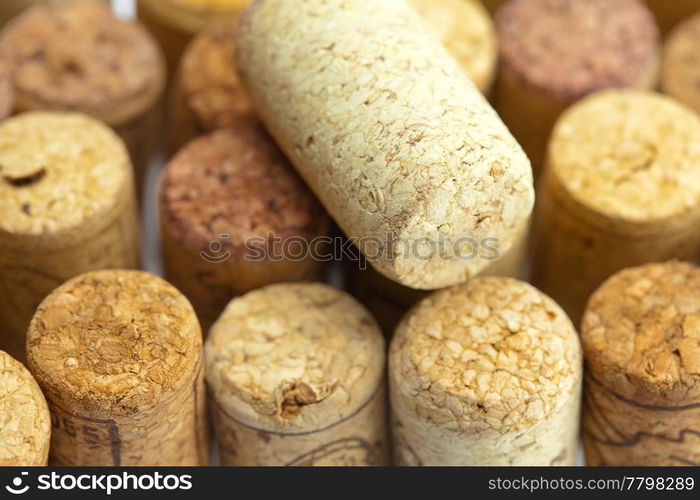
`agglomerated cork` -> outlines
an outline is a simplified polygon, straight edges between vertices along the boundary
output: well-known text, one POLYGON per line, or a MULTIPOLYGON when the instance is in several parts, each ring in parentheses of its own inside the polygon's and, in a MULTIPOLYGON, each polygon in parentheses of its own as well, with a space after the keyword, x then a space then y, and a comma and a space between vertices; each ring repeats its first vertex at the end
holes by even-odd
POLYGON ((621 271, 604 283, 591 297, 583 319, 581 332, 587 370, 583 417, 583 438, 587 464, 595 465, 700 465, 699 435, 700 405, 700 270, 693 265, 677 261, 660 264, 651 264, 621 271))
POLYGON ((38 308, 27 333, 27 355, 29 368, 43 389, 53 414, 50 462, 54 465, 67 466, 143 465, 160 466, 206 465, 208 461, 208 445, 205 415, 202 340, 201 330, 192 307, 184 296, 171 285, 157 277, 141 271, 106 270, 88 273, 69 280, 49 295, 38 308))
POLYGON ((672 31, 665 43, 663 53, 661 73, 661 90, 689 106, 697 112, 700 112, 700 88, 697 83, 700 79, 700 57, 698 53, 700 49, 700 13, 685 21, 672 31))
POLYGON ((466 284, 433 293, 412 309, 398 327, 389 352, 389 375, 395 457, 399 465, 572 465, 577 446, 582 359, 578 336, 570 320, 555 302, 526 283, 509 278, 475 278, 466 284))
POLYGON ((37 383, 27 369, 7 353, 0 351, 0 466, 43 466, 47 464, 51 427, 50 416, 46 401, 37 383))
POLYGON ((205 348, 208 386, 211 394, 213 416, 223 465, 387 465, 384 376, 385 356, 383 339, 376 323, 367 310, 347 294, 320 283, 270 285, 233 300, 213 327, 205 348))
POLYGON ((700 234, 697 230, 700 219, 700 120, 694 112, 672 99, 653 93, 628 89, 603 91, 584 100, 567 111, 556 125, 549 148, 547 167, 540 194, 533 239, 535 248, 532 277, 534 284, 551 296, 578 322, 588 297, 607 278, 622 268, 674 258, 693 261, 700 253, 700 234))
POLYGON ((159 102, 165 86, 165 69, 162 55, 155 42, 144 28, 134 22, 118 19, 104 2, 89 0, 79 0, 67 2, 50 2, 32 7, 8 24, 0 34, 0 57, 8 62, 12 72, 15 95, 15 111, 19 112, 45 109, 82 112, 98 119, 113 127, 123 137, 131 154, 140 180, 150 158, 158 132, 159 102))
POLYGON ((653 16, 640 0, 621 0, 612 2, 608 0, 510 0, 498 10, 495 22, 499 42, 500 68, 499 78, 495 88, 495 102, 500 115, 528 154, 537 174, 541 168, 550 132, 559 115, 572 103, 587 94, 610 87, 625 87, 654 88, 658 78, 659 37, 653 16))
POLYGON ((662 33, 666 34, 675 27, 682 21, 700 11, 700 2, 697 0, 645 0, 649 7, 654 14, 661 29, 662 33))
POLYGON ((237 36, 239 70, 269 131, 345 233, 376 248, 371 264, 386 277, 412 288, 433 289, 464 281, 487 266, 482 260, 461 261, 453 250, 455 241, 464 236, 480 241, 488 237, 498 239, 507 251, 522 221, 529 216, 533 202, 532 173, 527 158, 488 103, 437 39, 431 35, 415 10, 402 0, 331 0, 322 4, 264 0, 254 3, 242 16, 237 36))
POLYGON ((4 332, 0 339, 0 347, 23 361, 25 332, 36 307, 47 294, 67 279, 87 271, 104 268, 135 268, 139 266, 138 245, 138 220, 132 170, 127 151, 119 137, 105 125, 80 114, 49 112, 30 112, 0 122, 0 326, 4 332))
POLYGON ((0 121, 5 119, 11 114, 13 105, 13 90, 11 80, 6 65, 0 63, 0 121))

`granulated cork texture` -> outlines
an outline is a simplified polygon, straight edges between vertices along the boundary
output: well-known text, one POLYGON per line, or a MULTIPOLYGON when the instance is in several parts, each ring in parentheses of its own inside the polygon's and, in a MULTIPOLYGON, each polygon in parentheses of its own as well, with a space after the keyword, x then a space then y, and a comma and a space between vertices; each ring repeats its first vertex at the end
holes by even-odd
POLYGON ((580 346, 575 329, 563 311, 550 299, 529 285, 510 278, 478 278, 466 284, 434 293, 415 306, 402 320, 391 343, 389 358, 389 375, 396 462, 408 465, 470 465, 481 464, 504 465, 564 465, 573 463, 578 437, 579 396, 582 373, 580 346))
POLYGON ((662 62, 661 79, 661 89, 666 93, 674 97, 689 106, 697 112, 700 112, 700 88, 697 83, 700 79, 700 12, 698 14, 688 19, 675 28, 665 43, 662 62))
POLYGON ((269 286, 233 300, 212 329, 206 346, 207 380, 212 393, 214 417, 223 463, 230 465, 386 465, 386 447, 383 380, 384 374, 384 343, 377 324, 365 309, 348 295, 322 284, 305 283, 269 286))
POLYGON ((487 102, 410 7, 401 0, 334 0, 318 4, 261 0, 243 14, 237 38, 239 68, 267 128, 346 234, 358 238, 372 238, 380 255, 371 264, 385 276, 413 288, 431 289, 462 282, 486 267, 481 259, 460 260, 452 243, 464 235, 479 241, 487 237, 497 238, 505 250, 511 245, 518 227, 529 215, 533 202, 532 174, 527 158, 487 102))
POLYGON ((23 365, 4 352, 0 350, 0 466, 42 466, 47 464, 51 428, 49 411, 44 397, 35 380, 23 365))

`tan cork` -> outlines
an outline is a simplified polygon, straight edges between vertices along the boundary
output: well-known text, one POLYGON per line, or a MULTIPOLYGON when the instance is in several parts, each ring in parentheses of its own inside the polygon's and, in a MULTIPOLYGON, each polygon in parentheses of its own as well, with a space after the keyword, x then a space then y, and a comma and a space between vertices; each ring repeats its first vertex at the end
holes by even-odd
POLYGON ((4 352, 0 350, 0 466, 43 466, 47 464, 51 429, 51 421, 46 401, 38 385, 28 370, 20 363, 4 352))
POLYGON ((367 310, 347 294, 320 283, 270 285, 233 300, 212 329, 205 348, 207 377, 222 465, 387 465, 384 375, 385 345, 378 326, 367 310))
POLYGON ((9 72, 7 67, 4 63, 0 62, 0 121, 5 119, 11 114, 13 106, 13 89, 9 72))
POLYGON ((46 295, 67 279, 90 270, 106 268, 135 268, 139 266, 138 245, 138 222, 132 170, 127 151, 118 136, 107 127, 95 120, 79 114, 51 112, 30 112, 0 122, 0 329, 4 332, 0 339, 0 347, 20 360, 24 359, 25 332, 35 309, 46 295))
POLYGON ((15 111, 19 112, 45 109, 81 112, 105 122, 116 130, 124 140, 130 152, 140 185, 158 137, 159 104, 165 85, 165 68, 162 55, 156 43, 141 25, 117 18, 106 3, 92 0, 78 0, 65 2, 50 2, 30 8, 5 27, 0 34, 0 57, 8 61, 12 71, 15 94, 15 111))
POLYGON ((490 14, 493 15, 497 12, 498 8, 503 4, 505 0, 480 0, 481 2, 490 14))
POLYGON ((664 45, 661 72, 661 90, 689 106, 697 112, 700 112, 700 88, 697 83, 700 79, 700 12, 682 23, 671 32, 664 45))
POLYGON ((646 0, 647 4, 655 16, 662 33, 666 34, 670 31, 685 19, 690 17, 700 11, 700 2, 696 0, 646 0))
POLYGON ((345 233, 373 247, 371 263, 384 276, 412 288, 433 289, 465 281, 488 265, 480 259, 465 261, 456 256, 455 243, 460 238, 497 238, 507 250, 523 220, 529 216, 533 202, 532 173, 527 158, 488 103, 448 52, 428 30, 417 13, 404 0, 330 0, 325 3, 260 0, 243 13, 237 36, 239 70, 269 131, 345 233))
POLYGON ((45 0, 3 0, 0 3, 0 27, 1 27, 28 7, 45 0))
POLYGON ((201 330, 192 306, 182 294, 164 280, 142 271, 107 270, 87 273, 64 283, 43 301, 33 319, 27 334, 28 366, 46 394, 52 416, 51 465, 68 466, 146 465, 155 466, 207 465, 208 456, 201 330))
POLYGON ((700 120, 696 114, 673 99, 649 92, 628 89, 603 91, 580 102, 565 113, 555 127, 549 149, 547 167, 541 188, 533 237, 536 259, 533 263, 532 282, 556 300, 567 312, 574 322, 578 323, 588 297, 607 278, 622 268, 675 258, 693 261, 700 253, 700 233, 697 229, 700 222, 700 120))
POLYGON ((565 313, 549 298, 526 283, 509 278, 475 278, 466 284, 433 293, 412 309, 398 327, 389 351, 389 376, 395 463, 406 465, 573 465, 578 442, 580 393, 582 374, 582 357, 577 333, 565 313))
POLYGON ((242 123, 198 138, 185 147, 166 167, 160 188, 161 229, 166 277, 191 300, 206 332, 234 296, 271 283, 323 279, 326 268, 323 261, 316 259, 310 251, 315 238, 328 235, 329 217, 259 124, 242 123))
POLYGON ((559 115, 571 104, 585 95, 601 89, 613 87, 627 87, 654 88, 658 78, 659 40, 658 30, 653 17, 641 0, 509 0, 499 10, 495 19, 499 45, 500 70, 494 93, 496 108, 506 124, 525 149, 538 175, 541 170, 550 133, 559 115))
POLYGON ((584 315, 581 331, 587 372, 584 394, 583 425, 583 441, 588 465, 640 465, 700 465, 700 313, 700 270, 693 265, 679 262, 667 262, 623 270, 606 281, 591 297, 584 315))

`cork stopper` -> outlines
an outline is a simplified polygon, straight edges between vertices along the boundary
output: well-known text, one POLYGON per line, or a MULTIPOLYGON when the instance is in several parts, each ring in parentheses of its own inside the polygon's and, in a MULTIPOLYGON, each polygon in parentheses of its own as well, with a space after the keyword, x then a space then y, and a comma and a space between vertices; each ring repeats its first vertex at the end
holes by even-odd
POLYGON ((267 238, 270 234, 280 238, 295 236, 312 238, 325 231, 327 216, 317 200, 304 184, 263 129, 257 123, 240 123, 230 128, 219 130, 194 140, 176 155, 165 170, 160 189, 161 213, 172 234, 184 246, 197 252, 207 248, 212 241, 219 241, 236 256, 244 253, 251 238, 267 238))
POLYGON ((193 34, 197 33, 206 25, 222 17, 239 13, 253 0, 140 0, 140 3, 148 4, 146 6, 169 24, 180 30, 193 34))
POLYGON ((25 367, 5 352, 0 351, 0 466, 46 466, 49 447, 51 426, 50 417, 46 401, 37 383, 25 367))
POLYGON ((608 0, 510 0, 499 9, 495 19, 501 60, 504 69, 530 86, 566 100, 572 100, 598 89, 633 85, 654 65, 658 54, 658 31, 653 16, 640 0, 621 0, 612 2, 608 0))
POLYGON ((509 278, 481 277, 466 284, 436 292, 422 301, 407 314, 398 327, 390 348, 390 375, 395 396, 412 408, 411 414, 434 425, 462 434, 499 433, 518 433, 534 426, 566 405, 580 382, 580 348, 575 329, 568 318, 555 302, 528 284, 509 278))
POLYGON ((697 405, 700 401, 700 269, 691 264, 673 261, 661 264, 651 264, 621 271, 604 283, 591 297, 582 321, 581 336, 589 375, 607 388, 639 405, 678 406, 697 405))
POLYGON ((0 58, 8 61, 12 69, 16 97, 15 106, 20 111, 36 109, 55 109, 79 111, 96 117, 113 126, 119 125, 131 120, 152 107, 161 94, 165 84, 165 63, 156 43, 140 24, 116 18, 106 3, 87 0, 69 2, 51 2, 31 7, 7 25, 0 35, 0 58))
POLYGON ((232 301, 213 327, 206 343, 207 380, 216 400, 232 418, 261 430, 293 434, 314 431, 339 422, 352 415, 370 401, 381 386, 384 373, 384 341, 376 323, 367 310, 347 294, 320 283, 272 285, 249 293, 232 301))
POLYGON ((6 64, 0 63, 0 120, 3 120, 11 114, 13 105, 13 91, 10 77, 6 64))
POLYGON ((163 280, 146 272, 136 271, 106 270, 87 273, 66 282, 49 295, 38 308, 27 333, 27 351, 28 365, 52 403, 79 413, 108 418, 137 416, 151 412, 193 383, 199 365, 202 340, 201 331, 192 307, 180 292, 163 280))
POLYGON ((700 111, 700 88, 697 83, 700 79, 700 12, 677 26, 671 33, 665 43, 662 61, 661 76, 661 87, 663 91, 688 105, 696 111, 700 111))

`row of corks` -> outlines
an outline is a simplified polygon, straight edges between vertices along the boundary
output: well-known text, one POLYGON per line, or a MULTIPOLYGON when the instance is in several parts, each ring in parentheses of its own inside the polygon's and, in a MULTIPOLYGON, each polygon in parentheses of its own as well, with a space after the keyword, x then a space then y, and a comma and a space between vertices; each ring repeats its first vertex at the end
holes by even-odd
MULTIPOLYGON (((384 412, 384 342, 370 313, 347 295, 319 284, 279 284, 245 293, 268 283, 322 278, 324 264, 313 259, 247 260, 249 239, 272 234, 309 241, 328 232, 328 216, 285 159, 285 154, 344 232, 354 237, 393 235, 400 243, 418 238, 495 236, 504 251, 501 260, 381 256, 372 271, 350 270, 350 287, 375 313, 386 332, 393 332, 394 318, 373 305, 379 302, 401 314, 421 299, 402 319, 389 350, 389 384, 395 464, 571 464, 578 435, 582 357, 587 360, 583 434, 589 464, 697 464, 698 342, 694 303, 697 269, 677 262, 640 267, 616 274, 591 299, 582 323, 583 355, 573 323, 554 301, 527 283, 507 278, 471 278, 476 274, 519 275, 533 200, 530 165, 500 120, 417 14, 403 0, 287 3, 265 0, 248 10, 236 35, 236 20, 206 30, 186 49, 204 51, 190 59, 194 92, 172 100, 169 126, 180 133, 186 128, 173 118, 185 108, 196 134, 225 126, 187 143, 170 162, 159 186, 162 238, 168 283, 143 272, 90 270, 138 267, 137 221, 131 161, 123 142, 108 128, 83 114, 32 111, 0 124, 0 229, 2 344, 27 363, 52 408, 51 463, 66 465, 203 464, 208 460, 202 373, 206 372, 210 407, 223 464, 384 464, 388 461, 384 412), (203 126, 206 117, 230 116, 232 121, 203 126), (204 352, 198 320, 209 334, 204 352), (284 155, 257 122, 260 116, 284 155), (228 113, 242 103, 245 114, 228 113), (432 294, 421 290, 454 286, 432 294)), ((658 36, 652 17, 639 1, 510 0, 497 15, 501 71, 495 87, 519 85, 509 108, 534 104, 533 95, 557 105, 593 92, 547 125, 544 111, 532 111, 520 139, 534 160, 526 135, 550 137, 535 219, 533 282, 559 302, 577 324, 591 291, 621 268, 675 258, 694 260, 700 250, 696 235, 699 119, 680 99, 696 91, 689 83, 676 99, 637 89, 594 92, 600 87, 634 86, 658 58, 658 36), (571 67, 558 73, 550 54, 571 67), (538 88, 545 74, 555 88, 538 88)), ((136 108, 114 105, 121 90, 148 87, 141 78, 119 78, 127 64, 110 58, 99 70, 89 64, 94 46, 114 58, 133 36, 119 29, 144 29, 117 19, 97 4, 73 3, 33 8, 8 25, 0 39, 24 26, 27 53, 9 66, 16 102, 24 102, 21 81, 52 82, 54 96, 72 104, 14 108, 18 112, 40 109, 75 109, 118 127, 79 102, 85 97, 94 108, 107 97, 114 113, 136 108), (81 44, 67 42, 71 25, 86 37, 81 44)), ((23 387, 7 405, 37 410, 8 412, 8 440, 20 446, 6 463, 43 463, 48 445, 46 406, 29 374, 8 358, 6 387, 23 387)), ((671 65, 674 39, 684 49, 697 43, 691 26, 669 39, 663 67, 676 67, 675 83, 698 68, 686 51, 671 65)), ((172 95, 185 88, 188 55, 184 55, 172 95)), ((503 95, 495 91, 495 103, 504 118, 503 95)), ((159 67, 140 58, 141 71, 159 67)))

